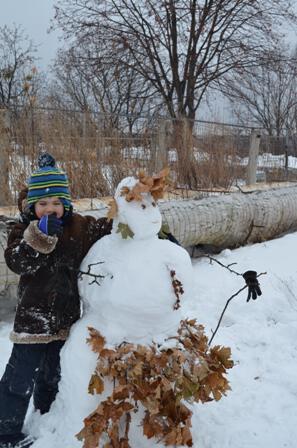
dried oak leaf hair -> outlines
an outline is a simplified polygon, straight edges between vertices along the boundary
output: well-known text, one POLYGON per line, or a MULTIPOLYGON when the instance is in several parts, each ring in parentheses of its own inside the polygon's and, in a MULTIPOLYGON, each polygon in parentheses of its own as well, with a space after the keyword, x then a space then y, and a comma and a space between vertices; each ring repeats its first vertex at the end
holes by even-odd
MULTIPOLYGON (((126 201, 130 202, 134 200, 138 201, 142 201, 142 193, 151 193, 151 194, 155 201, 162 199, 169 185, 169 167, 162 169, 158 174, 152 176, 148 176, 142 169, 138 175, 138 181, 133 188, 123 187, 121 191, 121 196, 125 196, 126 201)), ((109 210, 107 215, 108 221, 112 220, 116 215, 118 211, 118 207, 115 199, 112 199, 109 204, 109 210)))
POLYGON ((133 188, 123 187, 121 195, 125 197, 128 202, 131 202, 132 200, 141 201, 142 199, 142 193, 151 193, 152 197, 156 200, 163 198, 165 192, 168 186, 169 180, 168 182, 169 168, 165 168, 158 173, 158 174, 151 176, 146 175, 145 171, 140 171, 138 175, 138 181, 133 188))

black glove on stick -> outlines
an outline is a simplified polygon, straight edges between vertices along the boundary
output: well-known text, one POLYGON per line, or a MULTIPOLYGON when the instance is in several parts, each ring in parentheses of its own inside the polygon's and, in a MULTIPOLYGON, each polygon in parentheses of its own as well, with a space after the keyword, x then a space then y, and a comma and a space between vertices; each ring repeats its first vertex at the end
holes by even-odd
POLYGON ((255 271, 247 271, 242 275, 245 280, 246 284, 248 287, 248 293, 247 302, 249 301, 252 296, 252 300, 256 300, 258 296, 261 296, 262 294, 257 277, 257 272, 255 271))

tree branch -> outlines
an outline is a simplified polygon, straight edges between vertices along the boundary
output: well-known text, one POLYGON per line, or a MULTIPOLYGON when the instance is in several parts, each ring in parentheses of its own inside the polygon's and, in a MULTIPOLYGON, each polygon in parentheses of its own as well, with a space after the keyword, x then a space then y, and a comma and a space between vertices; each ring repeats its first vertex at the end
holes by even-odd
MULTIPOLYGON (((246 285, 243 287, 230 297, 227 301, 221 314, 217 325, 215 329, 212 333, 212 336, 209 341, 208 345, 210 346, 219 328, 222 321, 224 315, 230 302, 244 290, 249 286, 247 285, 246 285)), ((268 273, 264 272, 257 275, 257 278, 263 275, 265 275, 268 273)), ((238 275, 242 275, 232 270, 230 271, 238 275)), ((227 267, 223 265, 221 265, 224 267, 227 267)))
POLYGON ((93 263, 88 265, 88 270, 87 272, 80 270, 78 272, 78 278, 79 280, 82 279, 83 275, 85 275, 89 276, 94 279, 88 284, 90 285, 95 283, 101 286, 101 284, 98 280, 104 279, 105 277, 104 275, 96 274, 92 273, 91 270, 92 266, 100 264, 102 264, 105 262, 96 262, 98 263, 93 263))

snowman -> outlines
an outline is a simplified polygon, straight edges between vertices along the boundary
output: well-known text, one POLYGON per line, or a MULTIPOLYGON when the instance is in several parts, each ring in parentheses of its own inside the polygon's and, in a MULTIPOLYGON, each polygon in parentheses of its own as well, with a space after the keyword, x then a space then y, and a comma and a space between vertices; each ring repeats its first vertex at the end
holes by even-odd
POLYGON ((173 285, 173 276, 183 284, 182 302, 186 301, 191 292, 192 270, 191 260, 187 252, 176 244, 157 238, 162 224, 162 217, 154 197, 143 184, 133 177, 128 177, 121 181, 117 188, 115 196, 112 234, 99 240, 91 249, 80 267, 83 272, 90 271, 103 279, 99 288, 96 282, 91 283, 88 275, 83 276, 79 285, 81 297, 86 305, 86 317, 91 314, 96 316, 96 327, 104 336, 108 344, 119 344, 125 341, 142 344, 161 343, 170 335, 176 334, 181 318, 181 312, 173 285))
MULTIPOLYGON (((83 304, 83 316, 72 328, 70 336, 61 353, 61 368, 62 374, 57 397, 49 413, 39 417, 30 423, 31 433, 37 439, 32 448, 122 447, 146 448, 182 445, 191 446, 190 419, 192 412, 182 404, 184 396, 196 393, 195 401, 209 401, 210 387, 200 386, 195 389, 195 382, 189 383, 189 377, 205 381, 210 370, 205 360, 209 358, 207 339, 199 328, 186 323, 182 306, 191 298, 193 273, 191 261, 187 252, 177 244, 157 238, 163 221, 156 201, 165 193, 167 171, 163 171, 158 175, 150 177, 142 174, 138 178, 128 177, 122 180, 116 190, 109 217, 113 219, 112 233, 95 243, 83 261, 80 270, 79 288, 83 304), (144 385, 149 393, 133 407, 131 403, 136 398, 126 400, 123 376, 119 381, 119 386, 115 390, 115 379, 110 376, 101 375, 106 366, 98 374, 98 362, 104 362, 103 351, 113 356, 119 352, 121 365, 138 357, 152 360, 152 377, 148 376, 144 385), (110 399, 116 390, 118 394, 113 404, 117 407, 121 403, 130 411, 99 438, 93 435, 105 410, 110 408, 110 399), (90 338, 90 331, 99 335, 100 354, 85 343, 90 338), (182 397, 178 400, 172 389, 178 390, 182 397), (172 419, 174 413, 178 419, 178 429, 172 419), (164 442, 164 428, 160 431, 160 423, 166 427, 166 438, 164 442), (153 409, 157 402, 164 410, 153 409), (204 351, 205 359, 197 359, 204 351), (188 369, 188 379, 183 374, 188 369), (129 441, 127 435, 129 429, 129 441)), ((224 356, 224 367, 221 362, 223 355, 214 355, 211 369, 217 369, 219 394, 228 389, 228 383, 222 376, 228 361, 228 354, 224 356)), ((129 368, 135 384, 142 381, 142 374, 139 370, 140 362, 129 368)))
MULTIPOLYGON (((169 337, 176 334, 182 317, 182 309, 179 302, 186 301, 191 292, 192 284, 192 267, 189 255, 183 248, 167 240, 158 239, 158 234, 162 224, 161 214, 156 201, 164 192, 165 182, 165 174, 159 176, 138 178, 130 177, 123 179, 117 187, 112 208, 113 226, 111 235, 105 236, 93 245, 81 265, 81 277, 79 281, 79 288, 83 304, 83 316, 72 328, 70 336, 61 353, 61 368, 62 374, 58 394, 50 412, 30 422, 31 432, 37 439, 33 447, 55 446, 57 448, 69 447, 74 448, 84 446, 75 436, 82 428, 84 418, 94 410, 100 401, 111 392, 111 384, 106 384, 104 394, 100 395, 88 394, 89 381, 95 369, 98 358, 86 343, 89 334, 88 327, 97 328, 105 339, 108 346, 112 347, 126 341, 137 344, 148 345, 152 343, 160 345, 169 337), (177 285, 182 285, 179 293, 177 285)), ((143 447, 154 447, 152 440, 145 440, 140 426, 141 412, 132 426, 133 437, 132 446, 143 447)))

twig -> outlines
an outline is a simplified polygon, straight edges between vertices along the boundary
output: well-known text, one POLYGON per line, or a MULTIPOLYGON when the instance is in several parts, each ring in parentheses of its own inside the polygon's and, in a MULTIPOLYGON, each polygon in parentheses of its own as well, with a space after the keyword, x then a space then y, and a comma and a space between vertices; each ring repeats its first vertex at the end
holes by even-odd
POLYGON ((216 262, 217 263, 221 266, 227 269, 231 272, 239 276, 242 276, 242 274, 237 272, 232 269, 230 269, 230 266, 232 266, 236 264, 235 262, 228 265, 225 265, 218 260, 208 255, 204 255, 204 256, 212 261, 216 262))
POLYGON ((260 190, 256 190, 246 191, 242 190, 240 186, 237 184, 234 186, 239 189, 239 191, 243 194, 251 194, 255 192, 257 192, 260 190))
POLYGON ((94 280, 88 284, 91 285, 95 283, 99 285, 100 287, 101 283, 99 283, 98 279, 102 279, 106 277, 103 275, 91 273, 91 270, 92 266, 100 264, 102 264, 105 262, 96 262, 98 263, 93 263, 88 265, 88 271, 86 272, 79 270, 78 273, 78 279, 82 279, 83 274, 84 275, 87 275, 94 278, 94 280))
POLYGON ((124 441, 128 442, 129 438, 128 433, 129 435, 129 431, 131 420, 131 416, 130 412, 127 412, 126 414, 126 418, 125 435, 123 441, 124 441))
MULTIPOLYGON (((228 306, 232 299, 239 295, 242 291, 248 287, 248 285, 246 285, 243 287, 230 297, 227 301, 223 310, 221 314, 217 325, 215 330, 212 335, 211 339, 209 341, 208 345, 210 346, 219 328, 225 312, 228 306)), ((264 272, 257 275, 257 278, 268 273, 264 272)), ((239 275, 241 275, 240 273, 239 275)))
POLYGON ((244 286, 244 287, 239 290, 228 299, 222 312, 215 330, 213 333, 208 345, 210 346, 220 326, 222 319, 227 308, 232 299, 236 297, 238 295, 245 289, 247 288, 247 285, 244 286))

